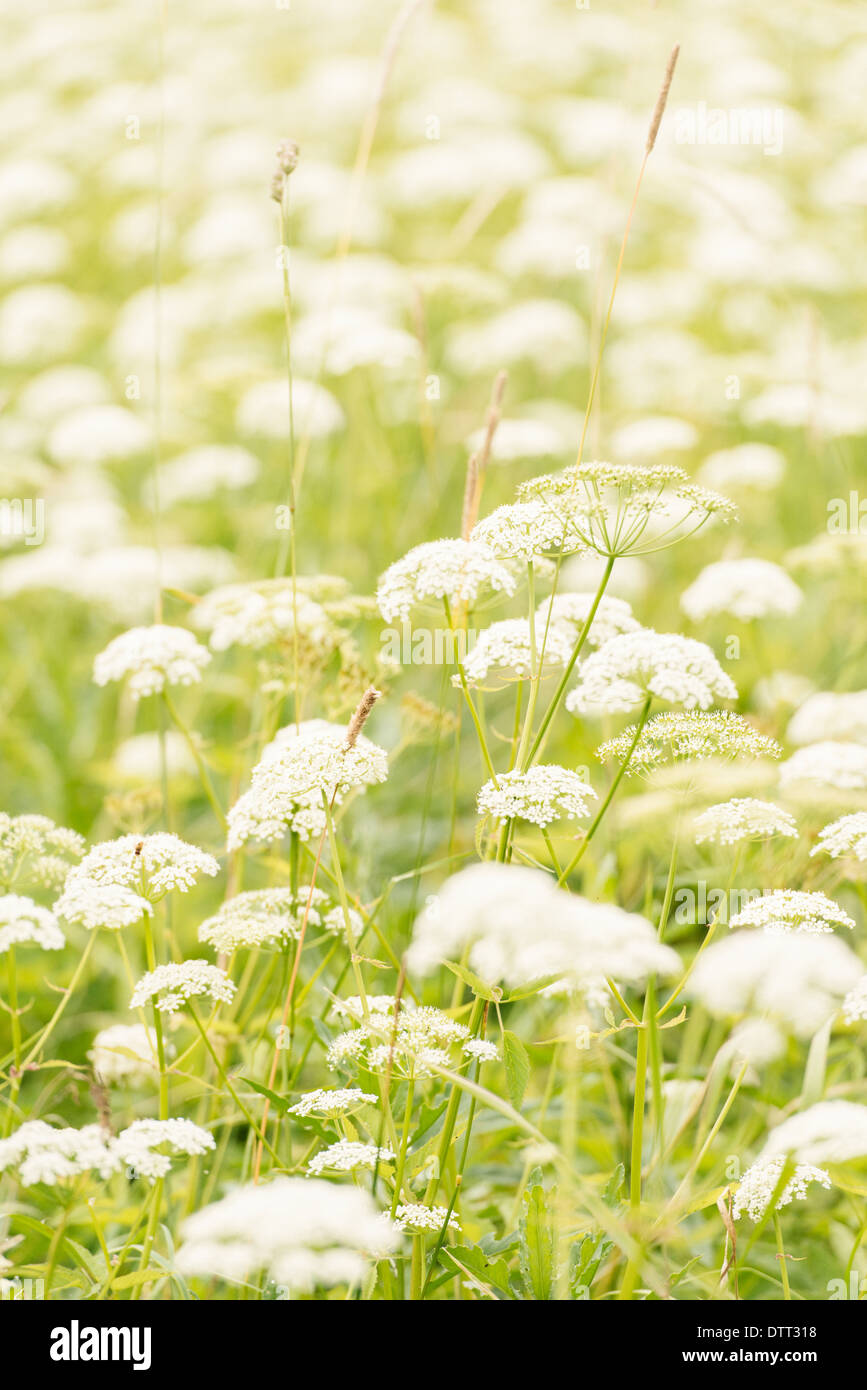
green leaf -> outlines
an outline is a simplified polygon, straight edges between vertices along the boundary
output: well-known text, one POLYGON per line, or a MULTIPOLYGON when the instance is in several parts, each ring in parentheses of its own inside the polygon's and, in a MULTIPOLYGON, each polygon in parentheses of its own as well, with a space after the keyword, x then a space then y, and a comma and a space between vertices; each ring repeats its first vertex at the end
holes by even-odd
POLYGON ((508 1265, 502 1260, 488 1260, 481 1249, 475 1246, 443 1246, 439 1252, 438 1261, 446 1268, 458 1273, 475 1289, 485 1297, 499 1299, 510 1298, 508 1265))
POLYGON ((528 1296, 541 1301, 549 1301, 553 1298, 554 1278, 554 1241, 552 1224, 549 1218, 546 1192, 540 1184, 525 1189, 523 1196, 523 1209, 519 1223, 520 1237, 520 1266, 528 1296))
POLYGON ((111 1291, 131 1288, 156 1279, 166 1277, 166 1271, 158 1268, 151 1268, 141 1271, 136 1271, 113 1280, 110 1286, 111 1291))
POLYGON ((242 1081, 244 1085, 251 1087, 253 1090, 267 1098, 272 1104, 282 1111, 288 1108, 288 1098, 280 1095, 260 1083, 249 1078, 237 1078, 242 1081))
POLYGON ((476 995, 490 1002, 499 1002, 503 996, 503 992, 501 988, 491 985, 484 981, 476 974, 464 966, 453 962, 445 961, 445 966, 473 990, 476 995))
POLYGON ((508 1092, 511 1103, 516 1109, 521 1105, 530 1076, 530 1060, 526 1049, 521 1041, 513 1032, 506 1030, 503 1034, 503 1052, 508 1092))

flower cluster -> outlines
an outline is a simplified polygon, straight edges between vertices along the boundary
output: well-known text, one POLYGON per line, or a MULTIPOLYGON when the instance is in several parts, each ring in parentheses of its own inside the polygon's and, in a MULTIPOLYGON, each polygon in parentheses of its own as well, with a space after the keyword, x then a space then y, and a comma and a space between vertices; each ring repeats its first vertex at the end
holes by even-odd
POLYGON ((867 746, 850 742, 839 742, 831 740, 807 745, 799 749, 781 765, 779 772, 780 787, 788 791, 803 787, 817 786, 846 792, 867 790, 867 746))
POLYGON ((363 1106, 377 1104, 377 1097, 358 1088, 333 1088, 331 1089, 318 1089, 304 1094, 298 1102, 288 1108, 288 1113, 301 1117, 315 1116, 330 1119, 340 1117, 350 1114, 363 1106))
POLYGON ((820 892, 779 890, 757 897, 731 918, 730 927, 756 927, 771 931, 817 934, 831 932, 838 926, 854 928, 854 921, 839 905, 820 892))
POLYGON ((151 1079, 155 1076, 158 1059, 156 1037, 154 1030, 141 1024, 116 1024, 102 1030, 95 1036, 92 1047, 88 1055, 97 1078, 104 1084, 151 1079))
POLYGON ((116 929, 132 924, 152 911, 152 905, 174 890, 185 892, 194 886, 200 875, 212 877, 219 873, 219 864, 213 856, 167 832, 159 832, 143 837, 129 835, 95 845, 66 878, 63 893, 55 905, 56 914, 71 922, 80 922, 90 929, 101 927, 116 929))
POLYGON ((200 681, 203 669, 211 659, 207 650, 185 629, 158 624, 153 626, 132 628, 113 640, 94 660, 93 679, 100 686, 128 679, 128 687, 135 700, 164 691, 167 686, 193 684, 200 681))
POLYGON ((137 1120, 115 1137, 96 1123, 78 1129, 70 1127, 56 1128, 42 1121, 28 1121, 5 1140, 0 1140, 0 1172, 14 1167, 22 1184, 28 1186, 38 1183, 53 1185, 86 1172, 94 1172, 104 1179, 126 1166, 138 1176, 152 1178, 162 1177, 171 1169, 171 1154, 201 1154, 215 1147, 214 1139, 208 1131, 186 1119, 152 1120, 137 1120))
POLYGON ((358 1026, 334 1037, 327 1052, 327 1063, 332 1069, 355 1063, 375 1072, 390 1072, 397 1075, 416 1078, 430 1075, 432 1068, 450 1066, 452 1059, 451 1048, 458 1044, 463 1052, 472 1039, 469 1028, 439 1009, 428 1006, 414 1007, 403 1000, 397 1007, 397 1001, 389 996, 368 996, 366 1018, 362 1001, 355 996, 335 1003, 335 1012, 357 1019, 358 1026))
MULTIPOLYGON (((585 628, 596 598, 595 594, 588 592, 563 592, 555 595, 541 604, 537 611, 537 624, 544 626, 548 621, 567 633, 572 643, 576 643, 585 628)), ((599 601, 584 640, 591 647, 600 647, 613 637, 640 630, 640 624, 632 614, 631 608, 626 599, 604 596, 599 601)))
POLYGON ((819 833, 817 845, 811 850, 811 857, 824 852, 833 858, 851 857, 861 862, 867 861, 867 812, 857 812, 841 817, 823 828, 819 833))
MULTIPOLYGON (((546 628, 545 620, 537 618, 535 624, 535 655, 538 665, 534 668, 533 642, 529 622, 525 619, 510 619, 497 622, 482 631, 463 663, 464 676, 469 685, 495 688, 510 682, 529 678, 532 673, 546 675, 559 668, 565 667, 571 656, 572 644, 567 633, 555 624, 546 628)), ((460 685, 460 675, 452 676, 453 685, 460 685)))
MULTIPOLYGON (((281 949, 288 941, 297 940, 306 916, 308 928, 323 930, 331 934, 338 934, 346 930, 342 908, 334 905, 326 893, 319 888, 301 887, 296 892, 289 888, 275 888, 246 891, 226 900, 216 914, 201 924, 198 930, 198 939, 220 953, 228 953, 236 949, 268 948, 281 949)), ((358 935, 363 928, 362 918, 353 908, 349 911, 354 935, 358 935)))
POLYGON ((178 963, 172 962, 158 966, 141 977, 135 986, 130 1005, 130 1009, 140 1009, 153 1000, 155 1009, 171 1014, 179 1011, 188 1000, 200 996, 207 996, 215 1003, 232 1001, 236 986, 222 969, 203 960, 194 959, 178 963))
POLYGON ((790 616, 798 610, 803 600, 803 593, 781 566, 763 559, 741 559, 717 562, 707 566, 681 597, 681 608, 693 622, 700 622, 713 615, 727 614, 744 621, 772 616, 790 616))
MULTIPOLYGON (((783 1178, 785 1155, 777 1157, 758 1161, 745 1171, 735 1192, 732 1207, 732 1215, 736 1220, 746 1213, 755 1224, 763 1218, 783 1178)), ((774 1210, 780 1210, 796 1199, 805 1200, 809 1184, 816 1183, 826 1189, 831 1187, 831 1177, 827 1171, 809 1164, 796 1164, 791 1176, 783 1184, 774 1204, 774 1210)))
POLYGON ((341 1139, 314 1155, 307 1165, 307 1171, 315 1177, 327 1172, 353 1172, 360 1168, 372 1170, 381 1164, 393 1162, 395 1158, 395 1152, 387 1147, 378 1147, 372 1144, 341 1139))
POLYGON ((556 765, 537 765, 523 772, 517 770, 499 775, 496 786, 493 781, 487 781, 478 793, 477 806, 480 814, 489 815, 502 822, 518 818, 543 827, 559 819, 581 819, 590 813, 588 802, 597 798, 596 792, 578 773, 556 765))
POLYGON ((771 803, 753 798, 737 798, 709 807, 695 818, 693 829, 696 844, 709 843, 719 845, 725 845, 770 838, 776 835, 797 838, 797 827, 791 813, 771 803))
POLYGON ((30 944, 38 946, 44 950, 58 950, 63 948, 65 940, 54 913, 38 905, 30 898, 12 894, 0 897, 0 956, 17 945, 30 944))
POLYGON ((649 696, 690 709, 696 707, 705 710, 718 699, 737 699, 737 689, 706 644, 677 634, 660 634, 648 628, 613 638, 588 657, 581 670, 577 686, 567 695, 566 706, 573 714, 628 712, 641 705, 649 696))
POLYGON ((74 831, 55 825, 48 817, 32 814, 11 817, 5 813, 0 813, 0 882, 7 887, 20 880, 54 889, 61 887, 71 867, 71 862, 80 859, 86 842, 74 831))
POLYGON ((642 731, 633 726, 620 735, 600 745, 596 755, 603 761, 630 758, 628 773, 635 774, 674 762, 714 759, 754 758, 781 758, 782 750, 775 740, 761 733, 743 716, 730 711, 712 711, 702 712, 664 712, 650 719, 642 731))
POLYGON ((388 622, 408 619, 414 606, 445 600, 455 606, 462 604, 475 605, 481 592, 488 589, 508 595, 515 591, 515 578, 497 557, 489 546, 477 540, 445 539, 419 545, 385 571, 378 584, 376 599, 383 618, 388 622))

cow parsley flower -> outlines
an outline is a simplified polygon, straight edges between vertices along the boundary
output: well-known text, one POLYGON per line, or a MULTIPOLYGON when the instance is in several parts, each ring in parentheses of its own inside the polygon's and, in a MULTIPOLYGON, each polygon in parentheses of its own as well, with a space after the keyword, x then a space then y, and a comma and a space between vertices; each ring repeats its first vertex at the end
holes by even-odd
POLYGON ((613 638, 588 657, 580 671, 578 683, 566 698, 566 708, 573 714, 628 711, 640 706, 649 695, 690 709, 696 706, 706 710, 717 699, 737 699, 737 689, 706 644, 678 634, 660 634, 648 628, 613 638))
POLYGON ((154 1078, 158 1062, 156 1036, 155 1031, 140 1024, 116 1024, 100 1031, 95 1037, 88 1057, 100 1082, 111 1085, 124 1081, 135 1081, 154 1078))
POLYGON ((360 1284, 372 1259, 386 1258, 398 1249, 400 1230, 378 1211, 369 1193, 351 1185, 342 1186, 323 1180, 295 1177, 278 1177, 268 1184, 243 1186, 189 1217, 182 1228, 183 1241, 177 1255, 178 1268, 185 1274, 244 1282, 259 1271, 294 1293, 308 1293, 317 1288, 360 1284))
POLYGON ((797 750, 779 769, 779 779, 781 788, 788 790, 797 788, 801 784, 811 784, 843 791, 867 791, 867 746, 850 742, 825 741, 808 745, 797 750))
POLYGON ((772 616, 790 616, 798 611, 803 601, 803 593, 782 567, 764 559, 746 558, 712 563, 703 569, 693 583, 681 596, 681 608, 692 621, 699 622, 715 614, 727 614, 744 621, 772 616))
POLYGON ((30 898, 12 894, 0 897, 0 956, 16 945, 33 944, 44 950, 58 950, 63 948, 65 939, 54 914, 46 908, 39 906, 30 898))
POLYGON ((650 719, 636 741, 637 727, 632 726, 616 737, 602 744, 596 752, 602 762, 614 758, 622 762, 632 749, 627 775, 632 775, 674 762, 726 758, 780 758, 783 750, 773 739, 761 733, 742 715, 729 711, 712 710, 704 712, 664 712, 650 719))
POLYGON ((711 488, 732 490, 741 489, 769 492, 773 491, 783 479, 786 469, 786 458, 779 450, 763 443, 747 443, 716 452, 706 458, 698 472, 701 483, 711 488))
POLYGON ((544 499, 551 507, 568 505, 570 518, 584 546, 610 558, 649 552, 692 535, 714 515, 729 521, 736 511, 727 498, 689 483, 684 471, 674 466, 654 463, 646 466, 589 461, 571 467, 556 475, 542 475, 520 486, 518 495, 525 500, 544 499))
POLYGON ((394 1217, 395 1222, 400 1229, 408 1234, 425 1234, 431 1232, 440 1232, 447 1220, 448 1228, 459 1232, 461 1228, 459 1220, 454 1213, 449 1213, 448 1208, 440 1206, 429 1207, 421 1203, 400 1204, 396 1209, 394 1217))
POLYGON ((553 503, 545 499, 535 498, 528 501, 502 505, 477 523, 471 533, 471 540, 486 545, 498 557, 532 561, 535 557, 552 553, 569 554, 585 547, 569 508, 563 506, 559 499, 553 503))
POLYGON ((378 584, 376 598, 382 616, 388 622, 408 619, 413 606, 448 600, 451 605, 465 604, 474 606, 481 592, 488 588, 510 596, 515 590, 515 578, 487 545, 475 540, 443 539, 419 545, 385 571, 378 584))
POLYGON ((500 1060, 500 1054, 496 1044, 488 1040, 477 1038, 470 1038, 462 1044, 462 1051, 465 1056, 480 1063, 500 1060))
POLYGON ((131 1009, 142 1008, 152 1000, 156 1009, 172 1014, 179 1011, 187 1000, 202 995, 210 997, 213 1002, 231 1002, 236 987, 224 970, 201 959, 194 959, 178 963, 173 962, 158 966, 141 977, 135 986, 130 1005, 131 1009))
POLYGON ((330 1045, 326 1059, 329 1066, 335 1068, 350 1062, 362 1062, 367 1069, 376 1072, 388 1072, 409 1078, 430 1076, 432 1067, 448 1067, 452 1062, 451 1051, 452 1045, 463 1045, 471 1036, 467 1026, 450 1017, 446 1012, 430 1006, 416 1007, 402 1000, 398 1008, 395 1001, 388 996, 368 997, 368 1016, 364 1019, 362 1002, 358 997, 336 1002, 335 1011, 358 1020, 358 1027, 337 1036, 330 1045))
POLYGON ((787 890, 777 890, 752 900, 747 906, 731 918, 730 927, 758 927, 768 931, 790 932, 814 934, 831 932, 838 926, 854 928, 854 922, 842 908, 822 893, 787 890))
POLYGON ((132 834, 95 845, 67 877, 62 894, 54 908, 58 915, 72 922, 81 922, 90 929, 102 926, 117 929, 134 923, 151 910, 151 906, 173 890, 188 891, 202 874, 213 876, 219 873, 219 865, 213 856, 167 832, 158 832, 140 838, 132 834))
POLYGON ((842 1163, 867 1155, 867 1106, 843 1100, 830 1100, 817 1103, 805 1110, 786 1119, 772 1131, 760 1156, 766 1159, 789 1154, 796 1162, 811 1163, 842 1163))
MULTIPOLYGON (((783 1175, 786 1159, 784 1153, 775 1158, 760 1159, 745 1171, 734 1194, 732 1213, 735 1221, 746 1212, 755 1224, 763 1218, 783 1175)), ((831 1185, 831 1177, 827 1171, 809 1164, 797 1164, 792 1175, 783 1186, 773 1208, 778 1211, 788 1205, 795 1199, 806 1199, 808 1185, 818 1183, 827 1190, 831 1185)))
MULTIPOLYGON (((537 610, 537 624, 544 628, 547 621, 567 632, 572 643, 576 643, 585 626, 596 595, 590 592, 559 593, 543 602, 537 610)), ((615 636, 639 630, 641 625, 634 617, 629 603, 621 598, 603 596, 599 603, 585 640, 590 647, 599 647, 615 636)))
POLYGON ((578 773, 556 765, 537 765, 524 772, 516 770, 499 775, 496 787, 493 781, 488 781, 478 793, 477 808, 480 814, 489 815, 502 822, 515 818, 526 820, 543 827, 558 819, 580 819, 590 814, 588 801, 597 799, 597 793, 578 773))
POLYGON ((318 1176, 325 1172, 351 1172, 360 1168, 373 1170, 377 1165, 394 1161, 396 1153, 390 1148, 342 1139, 315 1154, 308 1164, 307 1170, 313 1176, 318 1176))
MULTIPOLYGON (((298 939, 306 915, 308 930, 317 929, 338 935, 346 929, 342 908, 335 905, 325 892, 317 888, 301 887, 295 893, 289 887, 246 891, 226 900, 215 915, 201 924, 198 930, 198 940, 211 946, 219 953, 228 953, 236 949, 269 948, 281 949, 290 941, 298 939)), ((363 928, 362 916, 350 908, 353 934, 357 936, 363 928)))
POLYGON ((0 813, 0 882, 7 887, 20 881, 55 889, 61 887, 71 867, 71 861, 80 859, 85 847, 84 838, 72 830, 57 826, 47 817, 34 814, 11 817, 5 813, 0 813))
POLYGON ((171 1154, 200 1155, 215 1148, 215 1141, 211 1133, 187 1119, 173 1118, 168 1120, 144 1119, 135 1121, 118 1135, 111 1145, 112 1151, 121 1162, 135 1171, 136 1176, 154 1179, 165 1176, 171 1170, 171 1154))
POLYGON ((71 1127, 55 1127, 41 1120, 25 1122, 5 1140, 0 1140, 0 1173, 15 1168, 21 1183, 26 1186, 42 1183, 52 1186, 87 1172, 95 1171, 103 1178, 109 1177, 118 1168, 118 1159, 109 1134, 98 1124, 90 1124, 79 1129, 71 1127))
POLYGON ((200 681, 202 671, 211 659, 210 654, 186 629, 158 624, 153 626, 132 628, 113 640, 94 660, 93 679, 97 685, 104 686, 111 682, 127 680, 129 689, 135 699, 161 692, 168 686, 193 684, 200 681))
POLYGON ((213 651, 224 651, 233 646, 260 649, 269 645, 293 642, 296 629, 303 654, 309 659, 321 658, 334 651, 344 635, 331 619, 324 607, 303 591, 302 584, 296 583, 294 594, 291 579, 274 579, 250 583, 221 586, 205 596, 194 609, 194 622, 199 629, 209 633, 209 645, 213 651))
POLYGON ((331 1089, 319 1089, 304 1093, 299 1101, 288 1108, 288 1113, 302 1117, 313 1116, 331 1119, 351 1114, 365 1105, 376 1105, 378 1098, 373 1094, 367 1093, 358 1088, 335 1088, 331 1089))
POLYGON ((867 861, 867 812, 862 811, 842 816, 819 831, 818 842, 811 852, 811 856, 826 852, 831 858, 853 857, 861 862, 867 861))
POLYGON ((759 1015, 768 1014, 797 1037, 810 1038, 837 1010, 844 996, 861 977, 863 966, 844 942, 833 935, 740 931, 719 942, 712 943, 697 960, 687 988, 713 1016, 726 1017, 748 1013, 759 1015))
POLYGON ((769 838, 778 835, 797 837, 797 826, 790 813, 772 803, 752 798, 737 798, 709 807, 695 818, 694 825, 695 843, 700 844, 707 843, 726 845, 769 838))
POLYGON ((338 805, 349 790, 384 782, 387 776, 387 753, 362 734, 351 747, 347 745, 347 726, 312 720, 279 732, 253 770, 250 787, 228 812, 228 847, 233 850, 250 839, 265 842, 280 839, 290 828, 304 840, 323 829, 325 824, 323 801, 338 805))
POLYGON ((659 941, 649 921, 611 904, 599 904, 557 888, 548 874, 531 868, 487 862, 463 870, 450 878, 417 918, 407 959, 408 967, 425 976, 444 962, 466 959, 471 969, 492 984, 502 980, 507 986, 524 986, 552 976, 581 987, 608 975, 632 984, 652 973, 669 976, 680 968, 677 954, 659 941))
POLYGON ((867 975, 864 975, 847 994, 843 1002, 842 1010, 845 1021, 850 1024, 860 1020, 867 1019, 867 975))
POLYGON ((818 691, 809 695, 794 713, 786 732, 787 740, 796 745, 819 743, 829 740, 846 743, 867 744, 867 690, 843 693, 818 691))
MULTIPOLYGON (((508 619, 493 624, 482 631, 462 664, 468 685, 495 688, 512 681, 526 679, 531 675, 533 657, 529 622, 525 619, 508 619)), ((564 631, 553 625, 545 632, 545 623, 537 620, 535 629, 536 659, 541 662, 541 672, 543 676, 565 666, 570 659, 573 645, 564 631)), ((452 676, 453 685, 460 685, 460 676, 452 676)))

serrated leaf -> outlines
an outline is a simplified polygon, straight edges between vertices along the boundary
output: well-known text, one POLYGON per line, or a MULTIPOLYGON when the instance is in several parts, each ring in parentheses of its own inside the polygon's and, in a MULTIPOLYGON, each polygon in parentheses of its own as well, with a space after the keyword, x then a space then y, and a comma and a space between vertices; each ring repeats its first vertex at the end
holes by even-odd
POLYGON ((499 987, 488 984, 477 975, 466 967, 453 962, 445 961, 445 966, 473 990, 476 995, 490 1002, 499 1002, 503 996, 503 991, 499 987))
POLYGON ((554 1278, 554 1241, 552 1225, 549 1218, 547 1195, 543 1187, 537 1184, 524 1190, 522 1203, 523 1207, 519 1225, 521 1239, 520 1248, 520 1266, 528 1296, 540 1301, 549 1301, 553 1298, 554 1278))
POLYGON ((488 1260, 478 1247, 460 1246, 449 1247, 444 1245, 439 1252, 438 1261, 447 1269, 451 1268, 460 1275, 485 1297, 494 1298, 510 1298, 508 1265, 502 1260, 488 1260))
POLYGON ((530 1076, 530 1060, 526 1049, 518 1037, 506 1029, 503 1033, 503 1053, 508 1092, 511 1103, 516 1109, 521 1105, 530 1076))

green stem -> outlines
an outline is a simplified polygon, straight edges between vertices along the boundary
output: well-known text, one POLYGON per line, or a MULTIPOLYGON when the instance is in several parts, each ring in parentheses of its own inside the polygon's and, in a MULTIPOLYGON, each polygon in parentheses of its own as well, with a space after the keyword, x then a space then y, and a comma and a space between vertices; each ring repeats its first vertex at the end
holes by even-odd
POLYGON ((777 1247, 778 1260, 783 1290, 784 1301, 791 1301, 791 1291, 789 1281, 787 1265, 787 1258, 783 1241, 782 1229, 779 1215, 776 1209, 773 1214, 773 1221, 777 1247))
POLYGON ((202 786, 207 798, 222 829, 227 829, 227 822, 213 786, 210 775, 198 745, 192 734, 180 717, 167 689, 162 692, 166 708, 174 724, 185 740, 196 764, 202 786))

